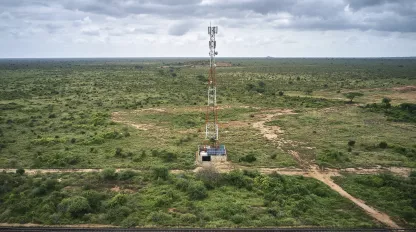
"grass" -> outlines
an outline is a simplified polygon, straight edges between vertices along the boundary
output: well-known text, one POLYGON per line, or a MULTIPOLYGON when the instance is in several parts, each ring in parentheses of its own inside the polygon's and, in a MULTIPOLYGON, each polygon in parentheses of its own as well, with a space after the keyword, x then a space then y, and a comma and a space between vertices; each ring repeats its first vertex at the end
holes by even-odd
POLYGON ((389 214, 393 220, 406 227, 414 228, 416 225, 416 212, 415 208, 416 198, 415 194, 416 188, 416 180, 413 173, 412 177, 404 178, 386 174, 378 175, 356 175, 348 174, 342 177, 333 177, 336 183, 342 186, 346 191, 370 204, 380 210, 389 214))

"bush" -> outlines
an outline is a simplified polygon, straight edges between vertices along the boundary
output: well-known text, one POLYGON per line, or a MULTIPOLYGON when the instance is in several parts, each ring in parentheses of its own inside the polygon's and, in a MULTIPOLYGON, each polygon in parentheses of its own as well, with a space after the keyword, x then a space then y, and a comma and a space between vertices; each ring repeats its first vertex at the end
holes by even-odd
POLYGON ((236 214, 232 216, 231 217, 231 221, 232 221, 236 224, 240 224, 245 221, 247 220, 244 215, 240 214, 236 214))
POLYGON ((25 171, 23 168, 18 168, 16 171, 17 174, 22 175, 26 172, 25 171))
POLYGON ((244 156, 241 158, 240 157, 240 161, 245 162, 251 163, 257 160, 256 159, 256 158, 254 154, 253 153, 249 153, 251 154, 248 154, 244 156))
POLYGON ((282 91, 280 91, 278 92, 279 96, 283 96, 284 94, 284 92, 282 91))
POLYGON ((180 219, 182 223, 190 224, 194 223, 199 219, 193 214, 190 213, 180 214, 180 219))
POLYGON ((122 207, 117 207, 108 209, 106 212, 106 217, 107 221, 108 221, 119 224, 124 219, 131 213, 131 209, 125 206, 120 206, 122 207))
POLYGON ((90 211, 91 209, 87 199, 81 196, 73 196, 75 197, 66 198, 62 200, 58 207, 61 211, 71 213, 71 215, 75 217, 79 217, 90 211))
POLYGON ((277 155, 278 154, 274 153, 270 155, 271 160, 272 159, 276 159, 277 155))
POLYGON ((172 162, 176 160, 177 159, 177 155, 175 153, 164 151, 160 152, 158 153, 160 154, 158 154, 161 159, 165 162, 172 162))
POLYGON ((244 188, 251 189, 252 187, 252 179, 244 175, 243 172, 242 172, 238 170, 234 170, 225 175, 225 181, 229 184, 240 188, 244 188))
POLYGON ((129 216, 121 222, 121 227, 126 228, 130 228, 134 227, 138 224, 139 220, 140 219, 130 216, 129 216))
POLYGON ((135 176, 136 174, 137 173, 131 170, 124 170, 120 172, 118 176, 118 179, 121 180, 128 180, 135 176))
POLYGON ((94 190, 89 190, 82 192, 82 194, 81 195, 87 199, 89 204, 92 209, 97 209, 100 207, 101 203, 101 202, 105 197, 106 196, 102 193, 98 192, 94 190))
POLYGON ((389 146, 388 145, 387 143, 383 141, 384 142, 380 142, 379 145, 380 148, 385 149, 389 146))
POLYGON ((107 168, 103 170, 102 170, 100 174, 102 178, 102 179, 107 180, 115 180, 117 178, 117 174, 115 169, 113 168, 107 168))
POLYGON ((354 140, 350 140, 349 142, 348 140, 348 146, 354 146, 355 145, 355 141, 354 140))
POLYGON ((127 201, 127 196, 124 194, 119 193, 112 198, 111 199, 108 204, 109 207, 114 208, 124 205, 127 201))
POLYGON ((154 168, 153 169, 153 175, 155 179, 158 179, 167 180, 169 176, 169 170, 165 167, 156 167, 154 168))
POLYGON ((187 189, 189 196, 192 200, 201 200, 207 197, 208 196, 206 187, 205 187, 203 182, 201 181, 197 181, 193 182, 190 182, 187 189))
POLYGON ((115 151, 115 156, 122 156, 122 149, 118 147, 117 147, 115 151))
POLYGON ((148 216, 148 220, 156 225, 168 225, 172 222, 172 218, 173 219, 171 215, 160 211, 158 212, 153 212, 148 216))
POLYGON ((390 104, 391 100, 392 99, 385 97, 382 99, 382 105, 383 103, 386 108, 390 108, 391 106, 391 102, 390 104))
POLYGON ((203 168, 202 170, 198 171, 196 175, 197 179, 201 180, 207 188, 212 189, 219 186, 221 182, 222 178, 222 175, 219 173, 213 168, 203 168))

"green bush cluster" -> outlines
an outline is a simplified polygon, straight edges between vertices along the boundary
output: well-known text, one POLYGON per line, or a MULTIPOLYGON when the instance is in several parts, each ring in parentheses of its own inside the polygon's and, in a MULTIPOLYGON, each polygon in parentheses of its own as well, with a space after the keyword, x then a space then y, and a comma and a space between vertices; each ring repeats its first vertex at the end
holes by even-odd
POLYGON ((416 104, 414 103, 403 103, 399 105, 395 106, 390 106, 390 100, 387 104, 383 98, 384 101, 380 104, 375 103, 366 105, 365 108, 371 110, 369 111, 384 113, 387 117, 388 120, 398 122, 403 122, 416 123, 416 104))

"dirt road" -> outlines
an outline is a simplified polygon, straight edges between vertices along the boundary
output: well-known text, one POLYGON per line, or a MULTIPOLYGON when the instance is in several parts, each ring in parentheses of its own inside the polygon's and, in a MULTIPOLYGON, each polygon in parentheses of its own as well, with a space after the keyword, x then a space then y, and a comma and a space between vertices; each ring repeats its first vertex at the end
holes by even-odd
MULTIPOLYGON (((331 176, 340 175, 338 170, 327 170, 323 171, 319 169, 317 165, 309 163, 301 158, 298 152, 291 150, 286 151, 294 158, 305 171, 291 171, 287 170, 283 172, 277 170, 267 169, 262 171, 272 172, 275 171, 275 172, 287 175, 291 175, 291 174, 314 178, 322 182, 327 185, 342 196, 348 199, 364 210, 371 217, 392 228, 400 228, 388 215, 373 208, 360 199, 354 197, 332 181, 331 176)), ((265 126, 265 123, 271 121, 274 117, 285 114, 293 114, 293 112, 289 110, 283 110, 279 111, 275 111, 263 112, 260 116, 261 120, 253 123, 253 127, 260 130, 260 131, 265 138, 273 142, 277 142, 278 147, 281 149, 282 141, 286 141, 280 137, 284 132, 279 127, 275 126, 265 126)), ((357 169, 347 169, 343 171, 355 173, 363 170, 357 169)), ((379 171, 374 170, 369 171, 367 168, 366 172, 361 172, 365 174, 379 173, 379 171)), ((401 174, 406 173, 401 169, 391 169, 391 170, 401 174)))

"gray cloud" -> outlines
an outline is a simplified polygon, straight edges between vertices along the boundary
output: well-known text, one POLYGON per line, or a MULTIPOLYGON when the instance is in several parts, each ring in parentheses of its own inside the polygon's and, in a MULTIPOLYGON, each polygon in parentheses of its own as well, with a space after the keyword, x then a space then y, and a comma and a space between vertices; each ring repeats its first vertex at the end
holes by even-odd
POLYGON ((188 32, 194 27, 194 23, 188 22, 181 22, 173 25, 169 28, 168 33, 170 35, 176 36, 180 36, 184 35, 188 32))
MULTIPOLYGON (((7 41, 10 47, 17 46, 18 42, 38 39, 38 42, 44 42, 49 39, 48 43, 57 41, 68 44, 74 41, 78 44, 90 45, 94 43, 124 45, 129 44, 127 51, 131 51, 130 47, 139 46, 146 46, 150 43, 157 44, 160 48, 171 45, 171 36, 175 36, 175 46, 187 46, 193 43, 195 47, 204 45, 206 24, 211 21, 220 27, 219 39, 232 48, 243 50, 244 46, 261 46, 268 52, 267 47, 275 47, 281 44, 294 47, 305 48, 308 44, 307 38, 311 35, 319 37, 322 32, 339 36, 337 46, 343 43, 349 46, 362 46, 373 35, 372 39, 382 38, 388 42, 405 40, 415 42, 416 33, 416 0, 231 0, 227 1, 221 0, 53 0, 0 0, 0 43, 7 41), (282 33, 289 33, 288 37, 279 37, 282 33), (257 33, 266 33, 267 35, 255 37, 257 33)), ((119 51, 123 49, 113 49, 119 51)))
MULTIPOLYGON (((416 1, 410 0, 399 0, 395 1, 381 0, 301 0, 297 1, 289 0, 282 0, 278 1, 274 0, 229 1, 219 1, 208 4, 198 1, 187 0, 175 1, 167 1, 163 0, 155 1, 115 1, 111 0, 99 1, 92 0, 86 1, 79 1, 66 1, 62 2, 62 6, 66 9, 83 11, 83 12, 106 15, 119 18, 129 16, 127 15, 148 14, 155 15, 163 18, 184 19, 189 19, 201 17, 212 19, 220 17, 227 19, 238 19, 240 24, 249 23, 253 17, 257 17, 268 16, 280 13, 287 13, 293 16, 288 24, 283 27, 305 30, 340 30, 349 29, 392 31, 411 32, 416 32, 414 24, 416 13, 416 1), (349 6, 350 12, 345 11, 346 6, 349 6)), ((179 32, 172 32, 172 34, 182 34, 179 32)))
MULTIPOLYGON (((22 12, 18 8, 27 7, 42 8, 55 7, 62 10, 109 16, 119 18, 123 18, 132 15, 153 15, 161 18, 186 20, 198 18, 232 20, 238 20, 239 24, 233 23, 237 27, 241 24, 252 24, 253 19, 266 16, 272 16, 281 13, 286 13, 292 16, 285 25, 275 25, 276 28, 292 28, 302 30, 337 30, 352 29, 409 32, 416 32, 416 1, 412 0, 300 0, 296 1, 290 0, 250 0, 242 2, 238 1, 215 1, 206 3, 199 0, 177 0, 173 1, 167 0, 139 0, 135 1, 121 0, 62 0, 52 3, 45 0, 24 0, 20 1, 4 0, 0 2, 0 9, 9 10, 2 13, 3 17, 10 17, 14 14, 22 16, 22 12)), ((179 25, 171 29, 169 34, 178 35, 186 33, 186 29, 179 25)), ((26 12, 25 17, 31 14, 38 17, 52 17, 52 14, 37 14, 34 9, 33 12, 26 12)))

